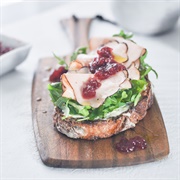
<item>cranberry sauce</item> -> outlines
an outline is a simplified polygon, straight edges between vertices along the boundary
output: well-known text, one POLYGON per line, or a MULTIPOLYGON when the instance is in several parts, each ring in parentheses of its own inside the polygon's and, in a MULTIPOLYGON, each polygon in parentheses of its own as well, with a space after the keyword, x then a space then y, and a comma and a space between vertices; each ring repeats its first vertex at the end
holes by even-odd
POLYGON ((0 56, 12 50, 13 48, 3 46, 1 42, 0 43, 0 56))
POLYGON ((137 137, 134 137, 128 140, 128 139, 124 137, 123 136, 117 144, 116 142, 116 146, 115 146, 117 150, 117 151, 122 152, 128 153, 131 152, 135 151, 140 150, 146 149, 147 145, 146 140, 139 136, 135 136, 137 137))
POLYGON ((90 62, 89 68, 91 73, 95 73, 95 77, 97 77, 97 79, 102 80, 106 79, 112 75, 113 75, 120 71, 125 70, 125 68, 122 64, 118 63, 114 60, 114 58, 112 54, 112 49, 108 47, 103 47, 103 48, 97 51, 99 57, 95 58, 92 62, 91 64, 90 62))
POLYGON ((56 70, 54 70, 51 74, 49 78, 49 81, 54 82, 59 82, 60 80, 61 75, 67 72, 67 70, 63 67, 65 66, 61 66, 56 70))
POLYGON ((90 78, 86 83, 82 91, 82 94, 83 98, 88 99, 95 97, 96 93, 96 89, 100 87, 101 85, 102 84, 95 79, 94 78, 90 78))
POLYGON ((92 98, 96 96, 96 89, 98 89, 99 88, 101 84, 100 81, 103 80, 104 80, 117 73, 117 72, 127 69, 121 64, 116 62, 112 54, 112 49, 108 47, 103 47, 103 48, 97 51, 98 57, 94 58, 94 60, 89 64, 89 68, 91 73, 95 74, 94 78, 90 78, 85 84, 83 88, 82 93, 83 98, 88 99, 92 98))

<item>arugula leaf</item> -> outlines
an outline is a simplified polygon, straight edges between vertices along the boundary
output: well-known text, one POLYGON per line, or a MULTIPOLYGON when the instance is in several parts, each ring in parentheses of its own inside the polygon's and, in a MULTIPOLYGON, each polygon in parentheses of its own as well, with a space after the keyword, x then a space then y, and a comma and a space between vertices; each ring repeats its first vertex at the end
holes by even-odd
POLYGON ((88 112, 89 106, 85 106, 79 105, 75 102, 69 101, 69 104, 75 108, 77 110, 78 114, 85 116, 85 117, 89 115, 89 110, 88 112))
POLYGON ((64 59, 63 59, 55 54, 54 52, 53 54, 56 59, 57 59, 59 64, 65 66, 65 69, 68 70, 68 66, 64 59))
POLYGON ((79 53, 80 54, 87 54, 87 47, 82 47, 78 48, 75 52, 74 51, 71 57, 71 61, 76 60, 76 59, 79 53))
POLYGON ((62 88, 62 84, 59 82, 55 82, 57 83, 48 84, 48 89, 50 93, 50 97, 51 97, 53 103, 54 103, 61 97, 63 92, 62 88))
POLYGON ((91 109, 91 107, 89 106, 84 106, 80 105, 75 101, 71 100, 73 99, 67 99, 69 98, 62 97, 63 89, 62 91, 62 86, 61 82, 57 82, 57 83, 48 84, 48 89, 50 93, 50 96, 54 105, 58 107, 65 113, 66 113, 66 116, 70 114, 71 113, 76 115, 78 114, 84 116, 88 116, 89 114, 89 109, 91 109))
POLYGON ((132 87, 133 93, 133 97, 132 95, 131 100, 133 103, 135 107, 141 98, 141 93, 146 89, 148 84, 146 80, 145 79, 144 77, 143 79, 137 80, 131 80, 131 81, 133 88, 132 87))
POLYGON ((113 37, 123 37, 125 39, 130 39, 134 36, 133 35, 132 33, 125 33, 122 29, 119 34, 114 34, 113 37))
POLYGON ((157 78, 158 78, 158 74, 151 66, 144 62, 145 58, 147 57, 147 53, 148 53, 146 49, 146 53, 140 57, 140 70, 141 78, 143 78, 151 71, 153 71, 155 73, 156 77, 157 78))
POLYGON ((65 110, 63 109, 67 106, 69 99, 61 96, 61 97, 58 98, 57 101, 54 102, 55 106, 59 107, 60 109, 65 110))

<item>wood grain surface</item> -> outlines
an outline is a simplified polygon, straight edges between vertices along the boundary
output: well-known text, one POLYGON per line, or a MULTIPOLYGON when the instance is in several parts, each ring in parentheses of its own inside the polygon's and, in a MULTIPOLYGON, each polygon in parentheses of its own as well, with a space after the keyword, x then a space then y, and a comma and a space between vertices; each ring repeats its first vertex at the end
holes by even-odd
POLYGON ((93 141, 83 140, 73 140, 58 132, 56 130, 53 126, 53 114, 54 108, 49 96, 49 91, 48 93, 47 86, 48 82, 47 79, 49 76, 50 71, 46 71, 49 67, 53 68, 57 65, 57 61, 53 58, 48 58, 44 59, 41 59, 34 77, 32 91, 32 105, 33 123, 36 141, 40 156, 45 165, 56 167, 79 168, 95 168, 123 166, 131 165, 149 162, 157 160, 162 158, 169 154, 169 148, 167 136, 166 131, 163 120, 156 98, 154 98, 154 103, 144 119, 138 123, 136 127, 133 129, 128 130, 110 138, 93 141), (120 153, 115 150, 114 146, 117 141, 123 136, 129 138, 133 137, 139 135, 145 138, 148 144, 147 149, 133 152, 131 153, 120 153))

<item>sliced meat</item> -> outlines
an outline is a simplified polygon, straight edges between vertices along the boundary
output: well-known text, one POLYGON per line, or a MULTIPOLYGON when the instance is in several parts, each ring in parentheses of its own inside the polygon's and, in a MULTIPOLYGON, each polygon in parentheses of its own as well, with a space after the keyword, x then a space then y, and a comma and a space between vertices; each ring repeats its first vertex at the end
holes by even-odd
POLYGON ((128 61, 124 62, 123 65, 127 68, 134 62, 136 61, 136 65, 137 69, 139 66, 139 62, 135 60, 139 60, 139 59, 146 51, 146 49, 138 45, 130 40, 125 39, 121 37, 113 37, 109 38, 93 38, 90 40, 90 44, 91 50, 93 50, 99 47, 108 45, 112 46, 116 45, 111 42, 115 42, 124 43, 127 45, 128 49, 127 51, 128 61))
POLYGON ((64 73, 61 77, 61 81, 63 86, 61 87, 63 87, 63 91, 64 91, 62 95, 62 97, 67 97, 68 98, 75 99, 74 92, 65 75, 64 73))
POLYGON ((75 71, 79 70, 84 67, 88 67, 90 62, 94 60, 93 59, 98 55, 86 54, 79 54, 77 57, 77 59, 71 62, 69 66, 69 71, 75 71))
POLYGON ((89 105, 95 108, 99 107, 105 100, 108 96, 110 96, 119 90, 119 88, 120 84, 124 82, 127 77, 126 75, 126 71, 121 71, 112 76, 107 79, 101 81, 101 86, 96 90, 96 94, 95 98, 88 99, 84 99, 81 94, 82 88, 85 82, 87 82, 89 78, 93 78, 94 76, 94 74, 76 74, 68 73, 64 74, 66 77, 68 81, 74 92, 76 99, 80 104, 85 105, 89 105))
POLYGON ((94 76, 93 74, 83 74, 83 75, 78 73, 76 74, 71 73, 68 73, 64 74, 69 83, 73 90, 75 97, 75 98, 80 104, 84 105, 86 105, 82 103, 84 102, 85 104, 85 100, 82 97, 81 90, 82 92, 82 87, 84 84, 84 83, 88 81, 88 79, 94 76))
POLYGON ((82 68, 84 66, 82 64, 76 61, 72 61, 69 66, 69 71, 76 71, 82 68))
POLYGON ((127 61, 128 59, 127 53, 128 49, 127 45, 124 43, 120 43, 116 41, 112 41, 104 45, 105 46, 109 47, 113 49, 112 51, 113 57, 114 55, 114 60, 118 62, 119 63, 121 63, 127 61))
POLYGON ((139 70, 135 67, 135 63, 132 63, 130 67, 126 70, 128 70, 128 77, 133 80, 139 80, 140 78, 140 74, 139 70))
POLYGON ((94 37, 89 40, 89 45, 90 51, 92 51, 107 43, 112 39, 108 38, 100 38, 94 37))
POLYGON ((83 67, 77 70, 69 70, 68 73, 77 74, 75 73, 84 74, 91 74, 91 73, 88 67, 83 67))
POLYGON ((93 61, 93 60, 96 56, 97 55, 87 54, 79 54, 76 59, 75 61, 76 61, 82 64, 83 67, 87 67, 89 64, 89 63, 93 61))
POLYGON ((120 89, 128 89, 132 87, 132 86, 130 82, 128 77, 121 85, 120 83, 120 89))
POLYGON ((127 40, 121 37, 113 37, 113 39, 114 39, 121 43, 123 42, 127 44, 128 48, 128 53, 127 51, 128 57, 128 61, 122 64, 124 65, 124 66, 128 68, 132 63, 140 58, 146 51, 146 49, 140 46, 129 40, 127 40))
POLYGON ((94 108, 98 107, 104 102, 106 98, 112 95, 119 90, 119 87, 125 80, 127 78, 125 73, 122 71, 121 71, 110 77, 109 78, 102 81, 101 80, 101 84, 100 88, 97 89, 96 93, 96 97, 91 100, 91 104, 95 104, 93 103, 98 102, 94 108))
POLYGON ((140 65, 140 60, 139 59, 134 62, 136 68, 139 69, 140 65))

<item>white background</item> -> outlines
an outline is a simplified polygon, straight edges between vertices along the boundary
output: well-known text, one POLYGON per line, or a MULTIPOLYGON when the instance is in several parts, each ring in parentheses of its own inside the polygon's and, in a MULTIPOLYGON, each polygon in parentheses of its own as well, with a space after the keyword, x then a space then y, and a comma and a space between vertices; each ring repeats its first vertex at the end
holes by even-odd
MULTIPOLYGON (((79 16, 93 16, 97 14, 101 14, 110 19, 114 19, 111 10, 111 2, 81 2, 67 3, 63 3, 55 7, 37 14, 37 13, 32 14, 24 18, 19 18, 20 11, 14 10, 14 17, 17 13, 17 21, 8 20, 7 12, 1 13, 2 19, 1 30, 3 34, 9 35, 18 39, 32 43, 32 49, 26 61, 19 66, 15 70, 0 78, 0 99, 1 105, 0 109, 1 127, 1 179, 15 179, 19 180, 34 179, 122 179, 179 179, 179 144, 180 140, 179 135, 179 116, 178 112, 179 108, 179 62, 179 23, 172 32, 158 36, 146 36, 134 34, 134 40, 148 49, 148 63, 152 65, 157 71, 159 75, 159 79, 157 81, 152 73, 151 79, 155 87, 154 90, 162 112, 168 135, 170 147, 170 152, 169 156, 160 161, 133 166, 101 169, 74 169, 54 168, 46 167, 41 161, 36 146, 33 132, 31 114, 31 88, 33 75, 39 59, 43 57, 52 56, 52 52, 61 55, 71 52, 72 48, 69 41, 59 23, 60 18, 68 17, 74 13, 79 16)), ((97 21, 92 24, 90 36, 110 36, 115 33, 119 32, 119 28, 114 27, 108 24, 97 21)), ((29 3, 29 7, 33 6, 31 1, 25 3, 29 3)), ((12 16, 13 12, 12 10, 9 15, 12 16)))

